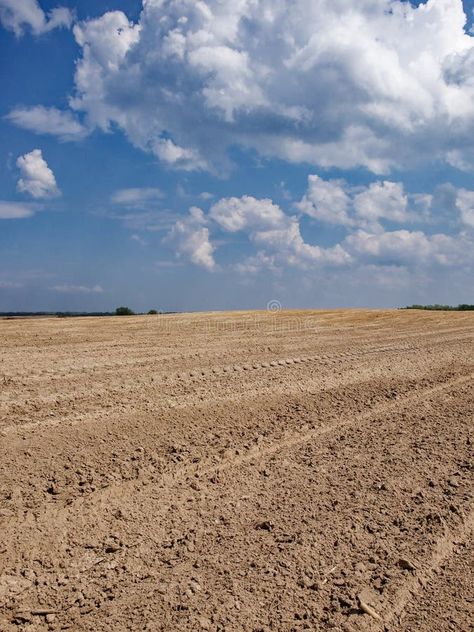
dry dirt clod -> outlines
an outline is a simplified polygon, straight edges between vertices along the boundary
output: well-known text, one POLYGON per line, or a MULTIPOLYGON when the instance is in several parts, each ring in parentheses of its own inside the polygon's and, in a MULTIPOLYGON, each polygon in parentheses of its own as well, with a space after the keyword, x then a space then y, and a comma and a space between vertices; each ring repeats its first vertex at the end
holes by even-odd
POLYGON ((209 618, 203 617, 199 617, 198 620, 198 622, 202 630, 211 630, 212 623, 209 618))
POLYGON ((409 560, 405 558, 401 558, 398 562, 398 565, 401 569, 411 571, 415 571, 417 567, 416 566, 416 565, 409 560))
POLYGON ((274 530, 274 524, 270 521, 261 521, 263 522, 258 522, 254 527, 258 530, 262 530, 270 532, 274 530))

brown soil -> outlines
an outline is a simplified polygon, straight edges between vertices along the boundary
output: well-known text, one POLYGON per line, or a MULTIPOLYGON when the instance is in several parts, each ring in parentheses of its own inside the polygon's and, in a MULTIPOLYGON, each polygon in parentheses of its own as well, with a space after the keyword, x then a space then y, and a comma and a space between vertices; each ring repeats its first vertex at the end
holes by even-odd
POLYGON ((474 314, 402 311, 337 311, 327 312, 238 313, 91 319, 50 319, 0 322, 0 630, 163 631, 267 631, 320 630, 418 632, 471 630, 474 618, 473 535, 474 314))

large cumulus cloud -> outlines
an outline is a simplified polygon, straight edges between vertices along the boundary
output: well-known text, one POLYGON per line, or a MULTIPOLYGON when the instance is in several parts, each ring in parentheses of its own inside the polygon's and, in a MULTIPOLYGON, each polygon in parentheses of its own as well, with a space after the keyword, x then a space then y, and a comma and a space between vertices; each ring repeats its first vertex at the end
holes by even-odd
POLYGON ((120 127, 133 144, 158 156, 165 163, 186 169, 225 170, 227 151, 233 145, 245 146, 263 155, 328 167, 352 168, 362 166, 376 173, 430 158, 468 169, 474 164, 472 137, 474 130, 474 38, 465 31, 466 17, 460 0, 430 0, 416 7, 400 0, 231 0, 145 0, 138 24, 131 23, 123 12, 115 11, 75 26, 74 34, 83 51, 76 70, 76 93, 70 105, 85 114, 90 124, 105 129, 120 127))

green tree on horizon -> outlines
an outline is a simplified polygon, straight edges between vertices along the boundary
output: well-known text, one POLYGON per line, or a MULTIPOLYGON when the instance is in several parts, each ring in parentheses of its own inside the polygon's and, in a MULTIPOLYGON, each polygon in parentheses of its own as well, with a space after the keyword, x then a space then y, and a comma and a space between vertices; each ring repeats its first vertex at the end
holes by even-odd
POLYGON ((124 306, 121 306, 116 308, 115 313, 118 316, 123 316, 134 315, 134 311, 132 310, 128 307, 124 306))

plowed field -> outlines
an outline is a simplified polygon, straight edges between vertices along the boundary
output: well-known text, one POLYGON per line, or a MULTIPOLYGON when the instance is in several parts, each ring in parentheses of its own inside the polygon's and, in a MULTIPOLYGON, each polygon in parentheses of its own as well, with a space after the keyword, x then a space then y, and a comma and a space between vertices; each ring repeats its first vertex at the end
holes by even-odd
POLYGON ((474 614, 474 497, 474 313, 354 311, 208 313, 191 315, 0 321, 0 630, 161 631, 273 631, 320 630, 418 632, 473 630, 474 614))

